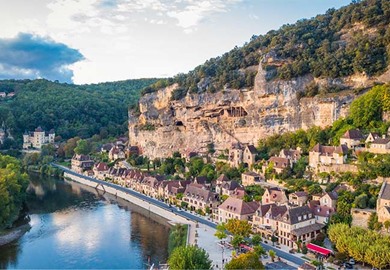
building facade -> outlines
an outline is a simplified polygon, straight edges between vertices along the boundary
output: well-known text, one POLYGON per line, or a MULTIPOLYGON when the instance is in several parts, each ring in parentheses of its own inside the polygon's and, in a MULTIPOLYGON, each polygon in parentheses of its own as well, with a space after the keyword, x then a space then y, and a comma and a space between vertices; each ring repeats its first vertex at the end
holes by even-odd
POLYGON ((33 132, 26 132, 23 136, 23 149, 34 148, 41 149, 42 146, 46 144, 53 143, 54 143, 55 134, 54 130, 50 130, 49 132, 45 132, 41 127, 37 127, 33 132))

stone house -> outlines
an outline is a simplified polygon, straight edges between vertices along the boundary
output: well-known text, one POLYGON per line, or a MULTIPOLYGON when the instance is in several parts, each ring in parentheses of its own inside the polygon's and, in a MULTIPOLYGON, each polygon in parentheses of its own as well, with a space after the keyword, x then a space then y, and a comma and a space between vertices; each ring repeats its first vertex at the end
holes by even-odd
POLYGON ((370 132, 365 141, 366 144, 372 143, 374 141, 379 138, 380 138, 380 135, 379 134, 374 132, 370 132))
POLYGON ((216 187, 215 192, 219 194, 220 195, 224 195, 231 196, 238 187, 240 187, 240 185, 237 181, 233 180, 231 181, 223 182, 221 185, 217 186, 216 187))
POLYGON ((265 173, 267 168, 272 164, 273 168, 272 166, 274 172, 279 174, 283 172, 284 169, 293 167, 292 166, 292 164, 288 158, 280 157, 272 157, 262 166, 263 173, 265 173))
POLYGON ((313 200, 310 201, 308 205, 311 210, 312 210, 315 217, 317 223, 323 224, 327 224, 329 221, 331 216, 336 213, 337 197, 338 199, 337 193, 335 192, 328 192, 315 196, 313 196, 313 200))
POLYGON ((121 148, 117 146, 115 146, 111 148, 108 155, 110 160, 112 161, 120 159, 124 159, 126 158, 125 154, 121 148))
POLYGON ((34 132, 28 132, 26 131, 23 136, 23 149, 27 149, 32 147, 34 148, 41 149, 42 146, 46 144, 53 143, 54 143, 55 133, 53 129, 48 132, 46 132, 40 127, 39 127, 34 130, 34 132))
POLYGON ((346 163, 347 157, 348 149, 346 145, 336 146, 325 146, 318 144, 313 147, 313 148, 309 153, 309 165, 310 167, 315 169, 316 168, 320 165, 325 165, 344 164, 346 163))
POLYGON ((352 129, 347 131, 341 136, 340 141, 340 145, 346 145, 349 149, 353 149, 357 146, 361 146, 363 141, 364 141, 364 137, 359 129, 352 129))
POLYGON ((241 178, 243 187, 244 186, 248 186, 258 184, 263 180, 261 176, 258 174, 254 172, 248 171, 250 172, 246 172, 242 173, 241 178))
POLYGON ((109 169, 109 168, 106 163, 102 162, 99 162, 93 166, 93 170, 95 178, 99 179, 104 180, 107 175, 108 175, 109 169))
POLYGON ((298 249, 297 242, 302 240, 302 243, 306 244, 311 242, 311 240, 315 239, 320 232, 324 225, 316 223, 314 216, 308 206, 299 206, 301 207, 290 208, 282 215, 275 217, 279 224, 277 228, 278 234, 278 242, 283 245, 294 249, 298 249))
POLYGON ((205 214, 207 207, 213 214, 217 214, 217 207, 219 203, 219 197, 217 193, 212 192, 206 188, 206 186, 198 184, 192 183, 186 186, 186 188, 184 192, 183 201, 187 203, 189 209, 197 211, 202 210, 205 214))
POLYGON ((297 150, 289 149, 282 149, 279 154, 279 157, 283 158, 287 158, 292 164, 296 163, 301 157, 301 149, 299 148, 295 149, 297 150))
POLYGON ((254 201, 250 202, 246 202, 241 199, 236 198, 232 197, 228 197, 218 208, 218 222, 226 222, 230 219, 234 219, 252 221, 252 217, 259 207, 259 203, 254 201))
POLYGON ((261 205, 253 216, 253 228, 264 237, 268 239, 274 235, 278 237, 279 244, 296 249, 297 247, 297 241, 302 241, 302 243, 308 243, 316 237, 324 226, 321 224, 317 224, 311 210, 308 206, 302 206, 293 208, 289 208, 285 205, 268 204, 270 205, 261 205))
POLYGON ((370 145, 369 152, 377 153, 381 153, 385 154, 386 153, 390 153, 390 138, 382 137, 384 138, 378 138, 373 141, 370 145))
POLYGON ((71 169, 76 172, 81 173, 82 173, 87 170, 91 170, 94 164, 94 161, 87 155, 74 154, 71 161, 71 169))
POLYGON ((280 189, 276 187, 272 187, 274 188, 266 188, 264 193, 262 197, 262 204, 269 204, 274 203, 278 205, 288 204, 288 199, 284 191, 285 190, 280 189))
POLYGON ((243 163, 245 168, 246 167, 250 168, 254 163, 255 165, 255 160, 257 152, 256 148, 252 145, 247 145, 243 147, 239 144, 234 144, 229 150, 228 162, 230 166, 235 167, 239 167, 243 163))
POLYGON ((306 192, 302 191, 299 191, 289 194, 289 204, 297 206, 301 206, 305 205, 308 199, 308 195, 306 192))
POLYGON ((390 220, 390 180, 386 179, 382 184, 380 191, 378 195, 376 210, 377 210, 378 222, 383 222, 387 220, 390 220))

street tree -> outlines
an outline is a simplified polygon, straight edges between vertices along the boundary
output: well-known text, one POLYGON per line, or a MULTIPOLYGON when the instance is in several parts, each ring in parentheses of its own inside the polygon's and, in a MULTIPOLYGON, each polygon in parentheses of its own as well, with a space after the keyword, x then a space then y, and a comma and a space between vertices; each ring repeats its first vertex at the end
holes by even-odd
POLYGON ((247 252, 249 253, 244 253, 234 258, 228 263, 224 267, 229 270, 232 269, 264 269, 264 267, 260 260, 260 259, 259 255, 255 252, 247 252))
POLYGON ((212 261, 209 258, 209 256, 205 250, 195 246, 191 245, 189 246, 182 246, 175 248, 169 257, 168 262, 169 268, 173 270, 191 269, 211 269, 212 265, 212 261))
POLYGON ((229 219, 225 226, 228 231, 234 235, 238 235, 244 237, 244 238, 249 237, 249 236, 252 232, 252 230, 251 226, 248 221, 245 220, 229 219))

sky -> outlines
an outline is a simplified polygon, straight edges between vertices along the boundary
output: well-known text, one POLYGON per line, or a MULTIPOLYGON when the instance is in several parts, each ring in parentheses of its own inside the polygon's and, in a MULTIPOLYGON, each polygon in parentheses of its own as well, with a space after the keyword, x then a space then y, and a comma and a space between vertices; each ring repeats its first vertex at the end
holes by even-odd
POLYGON ((237 46, 241 46, 254 35, 264 34, 285 24, 324 13, 330 8, 337 8, 349 4, 352 0, 27 0, 0 0, 0 79, 27 79, 41 78, 79 84, 84 84, 142 78, 160 77, 169 77, 179 73, 186 73, 210 58, 219 56, 237 46))

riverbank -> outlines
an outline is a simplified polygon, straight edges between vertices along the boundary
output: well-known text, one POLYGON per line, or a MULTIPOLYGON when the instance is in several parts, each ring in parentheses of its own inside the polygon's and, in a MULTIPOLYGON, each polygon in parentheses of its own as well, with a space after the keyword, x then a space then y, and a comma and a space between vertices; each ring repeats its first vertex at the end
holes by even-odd
MULTIPOLYGON (((187 244, 197 245, 207 251, 213 263, 215 270, 222 265, 222 256, 223 251, 218 244, 218 240, 214 235, 216 231, 215 229, 215 225, 207 221, 201 220, 206 223, 210 223, 213 227, 206 224, 193 220, 189 214, 183 211, 179 211, 175 208, 171 208, 159 201, 149 198, 141 199, 145 196, 141 194, 132 195, 133 191, 123 187, 93 179, 89 180, 91 177, 85 177, 67 169, 68 170, 64 170, 64 178, 96 189, 113 195, 123 199, 143 208, 148 211, 157 215, 165 219, 170 224, 188 224, 187 244)), ((225 263, 232 257, 225 250, 225 263)))
POLYGON ((27 224, 11 229, 0 232, 0 246, 2 246, 10 243, 19 239, 20 238, 27 232, 31 229, 31 226, 28 224, 27 224))

